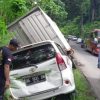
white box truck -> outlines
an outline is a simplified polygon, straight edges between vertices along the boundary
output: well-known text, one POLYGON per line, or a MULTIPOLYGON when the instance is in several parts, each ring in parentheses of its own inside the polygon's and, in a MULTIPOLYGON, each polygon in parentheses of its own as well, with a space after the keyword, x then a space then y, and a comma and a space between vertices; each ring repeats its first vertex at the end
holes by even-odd
POLYGON ((64 36, 61 32, 56 24, 43 10, 39 7, 36 7, 32 9, 29 13, 24 16, 23 16, 12 23, 8 26, 8 30, 12 33, 14 37, 18 39, 18 40, 21 44, 21 46, 23 46, 33 43, 35 43, 47 40, 52 40, 61 45, 62 47, 63 48, 67 50, 68 51, 72 50, 71 49, 70 45, 68 43, 64 37, 64 36))

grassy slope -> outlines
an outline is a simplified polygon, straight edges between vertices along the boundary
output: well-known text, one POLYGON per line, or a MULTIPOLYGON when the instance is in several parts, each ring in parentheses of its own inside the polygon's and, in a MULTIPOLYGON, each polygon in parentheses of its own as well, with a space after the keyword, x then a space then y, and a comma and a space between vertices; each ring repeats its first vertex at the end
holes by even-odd
POLYGON ((83 75, 81 74, 79 70, 75 69, 74 72, 75 80, 77 93, 76 100, 96 100, 94 96, 93 97, 93 93, 92 93, 89 85, 87 81, 83 75))

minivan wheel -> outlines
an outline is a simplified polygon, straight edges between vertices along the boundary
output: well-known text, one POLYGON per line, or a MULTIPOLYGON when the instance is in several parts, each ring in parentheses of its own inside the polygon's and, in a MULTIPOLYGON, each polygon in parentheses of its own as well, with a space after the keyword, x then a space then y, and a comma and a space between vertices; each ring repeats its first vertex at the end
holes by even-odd
POLYGON ((75 100, 76 98, 76 93, 74 92, 70 93, 66 96, 68 96, 68 100, 75 100))
POLYGON ((67 100, 67 94, 64 94, 56 96, 56 99, 54 100, 67 100))
POLYGON ((75 100, 76 96, 76 93, 74 92, 72 92, 68 94, 63 94, 56 97, 57 98, 53 100, 75 100))

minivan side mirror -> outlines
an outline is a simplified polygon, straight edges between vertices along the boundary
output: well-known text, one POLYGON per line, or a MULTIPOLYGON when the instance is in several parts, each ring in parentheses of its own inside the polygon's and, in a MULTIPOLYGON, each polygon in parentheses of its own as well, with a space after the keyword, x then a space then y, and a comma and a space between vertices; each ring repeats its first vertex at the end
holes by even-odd
POLYGON ((71 47, 71 49, 67 51, 67 53, 69 56, 74 54, 74 51, 71 47))

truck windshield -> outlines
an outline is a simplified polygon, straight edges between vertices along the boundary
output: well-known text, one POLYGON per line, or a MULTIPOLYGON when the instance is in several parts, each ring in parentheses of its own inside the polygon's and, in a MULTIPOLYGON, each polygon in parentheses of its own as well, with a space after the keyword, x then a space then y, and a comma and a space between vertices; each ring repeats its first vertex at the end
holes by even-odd
POLYGON ((11 70, 15 69, 19 69, 27 67, 29 67, 31 66, 29 65, 36 64, 46 61, 55 57, 55 51, 52 45, 50 44, 45 44, 47 45, 37 46, 39 47, 30 48, 26 50, 18 52, 14 54, 13 55, 13 60, 11 68, 11 70))
POLYGON ((98 37, 100 37, 100 32, 98 32, 98 37))

